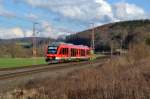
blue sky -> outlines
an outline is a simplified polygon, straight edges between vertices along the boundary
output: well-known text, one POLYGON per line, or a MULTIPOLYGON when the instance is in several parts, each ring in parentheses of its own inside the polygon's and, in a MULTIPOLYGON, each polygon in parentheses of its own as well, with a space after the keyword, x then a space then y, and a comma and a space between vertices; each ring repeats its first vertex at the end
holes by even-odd
POLYGON ((148 0, 73 0, 21 0, 0 0, 0 38, 11 38, 24 37, 28 37, 32 36, 32 28, 33 22, 38 22, 38 25, 36 27, 36 31, 43 30, 36 35, 38 36, 51 37, 56 38, 63 35, 74 33, 80 31, 82 31, 86 29, 91 28, 91 24, 93 24, 97 26, 105 24, 112 22, 141 19, 149 19, 150 17, 150 5, 149 7, 150 1, 148 0))

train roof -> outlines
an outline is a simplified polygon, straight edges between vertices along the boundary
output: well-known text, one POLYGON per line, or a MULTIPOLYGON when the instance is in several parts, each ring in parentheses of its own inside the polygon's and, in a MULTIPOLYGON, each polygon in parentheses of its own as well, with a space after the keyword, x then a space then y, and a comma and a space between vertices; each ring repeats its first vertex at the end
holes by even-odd
POLYGON ((88 46, 82 45, 76 45, 68 43, 60 42, 54 42, 48 45, 51 46, 69 46, 75 48, 80 48, 78 47, 83 48, 90 48, 88 46))

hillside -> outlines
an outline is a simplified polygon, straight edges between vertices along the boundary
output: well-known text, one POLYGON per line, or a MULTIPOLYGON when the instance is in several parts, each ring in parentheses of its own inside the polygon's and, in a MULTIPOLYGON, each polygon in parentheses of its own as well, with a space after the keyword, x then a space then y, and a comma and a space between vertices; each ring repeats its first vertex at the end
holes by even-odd
MULTIPOLYGON (((32 44, 33 40, 33 37, 23 37, 25 38, 21 38, 7 39, 0 39, 0 43, 27 43, 32 44)), ((55 40, 51 38, 37 37, 36 38, 37 44, 38 44, 41 43, 39 44, 50 42, 55 40)))
MULTIPOLYGON (((149 44, 150 44, 150 20, 135 20, 133 21, 128 21, 112 23, 101 26, 96 27, 94 28, 95 34, 95 46, 97 51, 108 50, 110 50, 110 46, 113 44, 116 49, 119 48, 128 48, 130 44, 136 43, 143 42, 143 41, 149 44)), ((86 30, 73 35, 67 36, 66 38, 66 42, 77 44, 81 44, 90 46, 91 39, 91 35, 92 29, 88 29, 90 30, 86 30)))

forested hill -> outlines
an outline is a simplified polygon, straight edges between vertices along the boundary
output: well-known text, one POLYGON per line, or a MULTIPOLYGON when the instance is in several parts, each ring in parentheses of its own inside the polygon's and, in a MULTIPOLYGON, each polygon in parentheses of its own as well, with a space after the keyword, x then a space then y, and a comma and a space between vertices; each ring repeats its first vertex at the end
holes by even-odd
MULTIPOLYGON (((149 44, 150 44, 150 20, 135 20, 133 21, 128 21, 112 23, 101 26, 96 27, 94 28, 95 34, 95 42, 96 50, 102 51, 103 50, 109 50, 112 43, 115 45, 115 48, 120 48, 122 46, 124 48, 128 48, 129 44, 134 43, 145 42, 149 44)), ((93 29, 90 29, 73 35, 67 36, 66 41, 66 42, 76 44, 81 44, 90 46, 91 38, 91 33, 93 29)))
MULTIPOLYGON (((23 37, 25 38, 21 38, 7 39, 0 39, 0 43, 31 43, 31 45, 33 41, 33 37, 23 37)), ((50 38, 40 37, 36 37, 36 41, 39 43, 50 42, 50 41, 54 41, 54 39, 50 38)))

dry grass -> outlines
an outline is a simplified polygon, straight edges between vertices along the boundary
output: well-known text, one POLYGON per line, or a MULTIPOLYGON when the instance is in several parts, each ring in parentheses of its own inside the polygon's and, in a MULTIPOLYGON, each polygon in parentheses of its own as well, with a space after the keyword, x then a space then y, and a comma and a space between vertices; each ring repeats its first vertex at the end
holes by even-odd
POLYGON ((5 95, 4 94, 2 99, 150 99, 150 60, 148 52, 148 48, 143 45, 138 45, 130 50, 129 49, 129 54, 123 57, 118 57, 114 59, 111 60, 103 66, 97 67, 96 68, 92 67, 87 69, 83 69, 70 73, 66 76, 55 79, 51 79, 51 78, 38 81, 31 81, 25 85, 19 88, 22 90, 16 90, 5 95))

